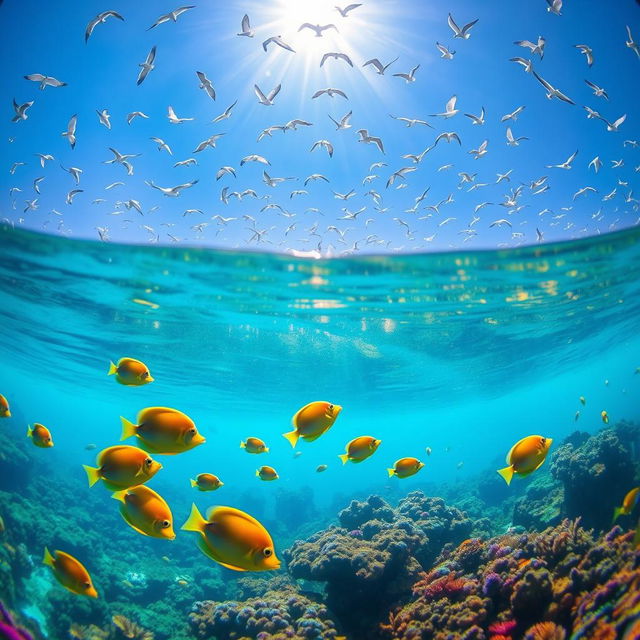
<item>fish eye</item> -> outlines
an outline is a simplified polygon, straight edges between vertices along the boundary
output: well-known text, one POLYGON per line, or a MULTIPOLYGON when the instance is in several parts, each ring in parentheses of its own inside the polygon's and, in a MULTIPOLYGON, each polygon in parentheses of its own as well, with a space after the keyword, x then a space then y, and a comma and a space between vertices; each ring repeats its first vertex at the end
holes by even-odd
POLYGON ((143 379, 147 379, 145 378, 149 377, 149 373, 150 372, 146 371, 142 373, 140 377, 143 379))
POLYGON ((171 525, 170 521, 168 520, 163 520, 161 524, 162 528, 169 528, 171 525))
POLYGON ((153 461, 151 457, 147 457, 144 461, 145 466, 149 466, 151 465, 153 461))
POLYGON ((84 587, 87 589, 91 588, 91 583, 87 581, 85 582, 84 583, 84 587))
POLYGON ((263 551, 263 555, 267 558, 271 556, 272 556, 273 552, 271 548, 265 548, 263 551))
POLYGON ((329 410, 333 410, 334 409, 334 405, 333 404, 329 404, 328 408, 329 410))
POLYGON ((545 437, 541 437, 541 443, 543 446, 546 442, 546 438, 545 437))

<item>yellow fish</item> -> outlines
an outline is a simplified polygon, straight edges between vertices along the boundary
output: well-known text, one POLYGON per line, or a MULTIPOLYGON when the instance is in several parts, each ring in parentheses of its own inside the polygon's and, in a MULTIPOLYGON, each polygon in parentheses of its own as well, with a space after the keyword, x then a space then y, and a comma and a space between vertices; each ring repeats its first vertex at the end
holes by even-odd
POLYGON ((425 466, 424 463, 413 457, 405 457, 396 461, 393 468, 387 469, 389 478, 394 475, 400 478, 405 478, 416 474, 419 470, 425 466))
POLYGON ((117 382, 126 386, 141 386, 154 381, 154 379, 151 375, 147 366, 141 361, 131 358, 121 358, 116 365, 110 361, 108 375, 114 375, 117 382))
POLYGON ((247 453, 254 454, 266 453, 269 452, 269 448, 266 445, 261 439, 253 437, 248 437, 246 442, 241 440, 240 447, 245 449, 247 453))
POLYGON ((550 447, 553 442, 551 438, 547 438, 537 435, 533 435, 524 438, 515 444, 506 456, 506 461, 509 466, 497 471, 504 479, 509 486, 514 474, 524 477, 528 475, 537 469, 544 463, 550 447))
POLYGON ((198 546, 205 555, 227 568, 238 571, 264 571, 280 569, 280 562, 276 555, 271 537, 262 524, 246 513, 235 508, 221 506, 212 508, 208 511, 206 521, 202 516, 194 503, 190 516, 181 529, 199 533, 198 546))
POLYGON ((41 424, 35 422, 33 426, 34 427, 28 426, 27 435, 32 441, 35 446, 42 448, 49 448, 54 446, 51 434, 48 429, 41 424))
POLYGON ((176 536, 173 530, 173 519, 171 511, 168 505, 160 495, 148 487, 141 485, 116 492, 111 496, 121 502, 120 512, 124 520, 137 532, 150 537, 173 540, 176 536))
POLYGON ((316 469, 316 472, 323 472, 327 470, 328 466, 329 465, 324 464, 320 464, 316 469))
POLYGON ((197 475, 195 479, 190 480, 191 487, 197 487, 201 491, 212 491, 216 490, 225 484, 215 475, 207 473, 202 473, 197 475))
POLYGON ((256 472, 256 476, 260 478, 261 480, 266 481, 270 481, 277 480, 279 477, 276 471, 273 467, 267 466, 261 466, 256 472))
POLYGON ((615 508, 614 513, 612 524, 616 521, 619 515, 629 515, 632 511, 635 506, 638 502, 640 498, 640 487, 635 487, 628 492, 625 496, 623 500, 622 506, 615 508))
POLYGON ((9 404, 6 398, 0 393, 0 418, 6 418, 11 417, 11 414, 9 404))
POLYGON ((349 442, 346 447, 346 453, 338 456, 345 465, 348 459, 354 463, 360 463, 375 453, 375 452, 382 441, 369 436, 360 436, 349 442))
POLYGON ((172 455, 187 451, 205 442, 205 438, 199 433, 193 421, 185 414, 175 409, 164 407, 148 407, 139 412, 136 425, 121 416, 122 428, 121 441, 134 435, 138 438, 145 449, 151 453, 172 455))
POLYGON ((51 568, 55 577, 61 585, 73 593, 80 595, 85 595, 90 597, 97 598, 98 594, 92 583, 91 577, 85 567, 74 557, 64 552, 58 550, 54 551, 55 556, 50 553, 45 546, 43 563, 51 568))
POLYGON ((606 424, 610 423, 609 422, 609 418, 607 412, 608 411, 603 410, 601 413, 601 417, 603 422, 606 424))
POLYGON ((83 465, 88 477, 89 486, 93 486, 98 480, 102 480, 105 487, 113 491, 118 491, 140 485, 146 482, 162 468, 161 464, 151 458, 148 453, 136 447, 125 445, 119 445, 103 449, 97 456, 97 468, 83 465))
POLYGON ((312 442, 318 438, 332 426, 343 408, 339 405, 335 405, 331 403, 322 401, 316 401, 308 404, 298 410, 291 420, 295 430, 282 435, 295 447, 299 438, 307 442, 312 442))
POLYGON ((586 401, 584 396, 580 396, 579 401, 580 399, 581 404, 584 405, 586 404, 586 401))

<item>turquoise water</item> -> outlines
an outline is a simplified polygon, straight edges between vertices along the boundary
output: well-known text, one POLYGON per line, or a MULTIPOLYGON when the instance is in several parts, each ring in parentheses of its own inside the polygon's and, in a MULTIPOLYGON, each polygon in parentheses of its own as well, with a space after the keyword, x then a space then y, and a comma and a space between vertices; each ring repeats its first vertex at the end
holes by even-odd
MULTIPOLYGON (((277 523, 277 502, 285 488, 316 504, 315 522, 299 522, 300 527, 326 526, 350 499, 374 492, 391 498, 405 496, 406 492, 493 474, 514 442, 534 432, 559 442, 576 428, 595 433, 602 425, 600 411, 607 410, 611 421, 637 419, 640 354, 640 230, 634 229, 575 242, 497 251, 315 260, 268 254, 121 245, 71 240, 0 227, 0 325, 2 329, 0 391, 9 399, 14 416, 0 426, 15 441, 25 439, 26 423, 41 422, 53 432, 54 449, 28 448, 28 463, 36 474, 40 464, 52 465, 68 491, 82 503, 87 492, 104 493, 101 517, 158 556, 167 547, 129 531, 101 486, 88 490, 83 464, 93 464, 97 451, 120 441, 120 415, 133 421, 143 407, 164 404, 191 415, 207 443, 182 455, 161 457, 164 467, 148 484, 170 500, 177 531, 194 501, 202 508, 223 503, 257 513, 274 532, 276 551, 291 544, 293 533, 277 523), (344 407, 332 430, 313 443, 298 443, 298 458, 283 436, 295 411, 312 400, 328 400, 344 407), (146 362, 156 382, 140 388, 119 386, 107 373, 109 362, 125 356, 146 362), (383 441, 375 455, 360 465, 342 465, 338 457, 350 439, 369 434, 383 441), (408 480, 388 479, 386 469, 403 456, 418 456, 427 466, 408 480), (215 493, 199 493, 189 487, 189 479, 202 472, 216 473, 226 484, 215 493), (248 436, 261 437, 271 449, 267 455, 249 455, 238 446, 248 436), (263 463, 276 467, 281 479, 267 484, 254 476, 263 463), (328 464, 325 474, 315 473, 318 464, 328 464)), ((186 538, 192 566, 209 563, 197 550, 191 533, 178 532, 178 539, 186 538)), ((41 504, 55 510, 56 499, 44 494, 41 504)))
POLYGON ((506 251, 320 260, 305 260, 265 254, 126 246, 74 241, 4 228, 0 232, 0 323, 3 332, 0 389, 28 420, 48 425, 55 437, 55 451, 34 451, 34 456, 64 455, 70 482, 84 483, 82 465, 93 458, 84 445, 108 446, 120 439, 120 415, 132 419, 145 406, 162 405, 180 409, 193 418, 207 445, 170 459, 156 481, 183 487, 185 504, 193 497, 187 481, 195 472, 217 473, 227 483, 219 493, 200 496, 233 503, 235 492, 248 489, 267 499, 277 486, 309 486, 321 502, 338 492, 387 484, 385 469, 401 456, 425 457, 426 445, 434 452, 420 476, 403 481, 403 489, 426 480, 442 480, 485 468, 497 457, 501 458, 520 435, 532 432, 562 438, 574 428, 574 411, 582 409, 579 426, 590 431, 601 426, 600 411, 606 409, 612 420, 637 414, 640 298, 640 230, 631 230, 574 243, 539 246, 506 251), (333 428, 315 444, 300 443, 298 459, 283 437, 296 410, 312 400, 327 400, 345 407, 333 428), (156 381, 142 388, 122 387, 106 375, 110 361, 126 356, 145 361, 156 381), (375 456, 364 464, 342 466, 336 455, 357 435, 372 435, 384 441, 375 456), (247 436, 261 437, 272 448, 269 455, 249 456, 238 445, 247 436), (261 463, 278 468, 279 483, 259 483, 252 474, 261 463), (321 462, 330 466, 321 477, 314 470, 321 462), (581 394, 589 400, 585 408, 578 405, 581 394), (157 308, 137 303, 136 299, 153 303, 157 308))

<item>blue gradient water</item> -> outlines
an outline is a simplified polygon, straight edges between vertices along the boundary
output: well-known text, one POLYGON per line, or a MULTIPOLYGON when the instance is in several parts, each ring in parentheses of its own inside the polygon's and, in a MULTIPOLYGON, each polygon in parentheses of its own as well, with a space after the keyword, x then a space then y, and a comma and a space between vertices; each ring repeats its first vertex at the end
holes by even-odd
MULTIPOLYGON (((86 478, 81 464, 93 464, 97 451, 120 440, 120 415, 134 421, 138 410, 155 405, 173 406, 193 417, 207 444, 181 455, 162 457, 164 467, 149 485, 171 495, 176 524, 180 525, 194 499, 202 507, 224 503, 250 509, 252 500, 266 505, 267 518, 272 518, 273 498, 279 488, 305 489, 318 505, 328 507, 340 496, 346 500, 370 490, 397 493, 428 483, 453 481, 499 464, 515 440, 535 432, 560 440, 575 428, 574 413, 580 408, 579 428, 593 432, 601 426, 600 412, 606 409, 612 421, 637 418, 640 297, 640 232, 636 229, 576 242, 496 252, 456 253, 317 261, 265 254, 118 245, 76 241, 2 227, 0 231, 0 359, 0 390, 27 421, 47 424, 56 440, 54 450, 32 449, 33 464, 51 459, 64 470, 70 486, 85 492, 86 478), (345 407, 333 428, 316 442, 298 444, 299 458, 283 436, 296 409, 313 400, 329 400, 345 407), (107 375, 109 361, 132 356, 147 363, 156 382, 141 388, 122 387, 107 375), (363 464, 342 466, 338 457, 350 439, 364 434, 383 439, 377 453, 363 464), (388 479, 386 468, 402 456, 417 456, 428 464, 417 476, 406 480, 388 479), (191 490, 188 479, 203 471, 218 474, 226 485, 212 495, 191 490), (249 455, 238 446, 248 435, 263 438, 272 451, 264 455, 249 455), (264 484, 254 474, 261 464, 275 466, 281 478, 264 484), (324 474, 314 472, 319 463, 330 466, 324 474)), ((27 424, 4 424, 22 439, 27 424)))

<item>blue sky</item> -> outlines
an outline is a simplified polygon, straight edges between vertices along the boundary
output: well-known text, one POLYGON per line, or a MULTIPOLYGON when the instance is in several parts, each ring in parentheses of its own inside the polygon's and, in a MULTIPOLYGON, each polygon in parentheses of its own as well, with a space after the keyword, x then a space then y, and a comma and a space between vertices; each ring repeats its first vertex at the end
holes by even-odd
POLYGON ((633 226, 639 219, 640 148, 624 142, 640 140, 638 117, 640 60, 626 44, 626 24, 640 41, 640 5, 629 0, 610 5, 589 0, 567 0, 560 16, 549 14, 545 0, 437 3, 366 0, 345 19, 335 11, 333 1, 286 0, 233 2, 200 1, 177 20, 148 29, 158 16, 178 7, 175 3, 6 1, 1 8, 5 117, 0 124, 3 153, 0 217, 32 229, 98 239, 97 227, 107 230, 110 241, 179 243, 235 248, 320 250, 324 253, 440 250, 454 247, 479 248, 535 243, 538 228, 548 242, 633 226), (575 101, 576 106, 545 98, 545 89, 509 57, 531 58, 537 72, 575 101), (442 132, 457 131, 463 145, 440 143, 417 166, 401 155, 421 153, 442 132), (515 135, 529 138, 516 147, 507 147, 502 116, 523 104, 526 108, 511 126, 515 135), (262 180, 264 165, 239 161, 251 153, 266 157, 271 177, 298 177, 270 189, 262 180), (107 8, 120 12, 126 21, 111 19, 97 27, 86 45, 83 36, 88 21, 107 8), (261 130, 296 118, 314 124, 255 141, 261 130), (102 163, 112 157, 108 147, 136 154, 133 177, 120 165, 102 163), (33 72, 54 76, 68 86, 42 90, 22 77, 33 72), (280 83, 283 88, 271 107, 259 105, 252 89, 255 82, 266 92, 280 83), (449 10, 459 26, 478 18, 468 40, 456 39, 446 22, 449 10), (176 198, 169 198, 145 184, 146 179, 164 187, 199 181, 176 198), (154 70, 136 87, 139 66, 153 45, 158 47, 154 70), (547 38, 543 60, 512 41, 537 39, 540 34, 547 38), (611 122, 627 114, 618 132, 608 132, 604 121, 586 118, 585 104, 611 122), (65 195, 77 185, 60 166, 82 168, 79 193, 69 206, 65 195), (34 99, 26 121, 11 123, 13 97, 20 104, 34 99), (224 186, 231 192, 254 189, 261 199, 220 201, 224 186), (61 136, 71 115, 78 113, 76 149, 61 136), (357 142, 360 127, 383 139, 385 155, 373 145, 357 142), (297 27, 306 22, 337 25, 321 38, 297 27), (265 54, 260 43, 278 34, 297 51, 294 54, 272 45, 265 54), (375 56, 385 63, 399 57, 382 77, 362 63, 375 56), (216 90, 215 102, 199 86, 195 71, 205 71, 216 90), (453 94, 461 112, 449 119, 435 118, 453 94), (347 52, 355 66, 331 59, 319 68, 323 52, 347 52), (194 155, 196 144, 216 133, 224 133, 214 148, 194 155), (310 96, 327 86, 342 89, 350 99, 310 96), (407 127, 388 115, 424 119, 434 127, 407 127), (337 120, 352 110, 352 128, 337 132, 328 115, 337 120), (469 191, 470 183, 459 188, 460 172, 477 173, 474 182, 488 185, 469 191), (254 38, 236 37, 246 12, 256 33, 254 38), (386 189, 388 176, 404 166, 417 169, 386 189), (515 211, 498 204, 523 183, 515 211), (323 138, 335 145, 333 159, 322 149, 308 152, 314 142, 323 138), (406 72, 420 63, 415 83, 408 84, 391 73, 406 72), (578 149, 578 154, 569 172, 544 166, 563 162, 578 149), (237 99, 232 118, 214 124, 210 121, 237 99), (588 44, 596 59, 591 69, 575 44, 588 44), (545 176, 550 189, 535 196, 529 183, 545 176), (585 78, 606 89, 611 100, 594 97, 585 78), (169 104, 179 116, 195 119, 176 126, 166 118, 169 104), (476 127, 463 113, 478 114, 484 106, 487 123, 476 127), (452 60, 440 59, 436 40, 457 52, 452 60), (343 206, 352 211, 367 207, 355 220, 341 220, 343 206), (111 130, 99 124, 97 109, 111 113, 111 130), (476 161, 470 153, 488 139, 488 153, 476 161), (158 151, 152 137, 165 139, 174 155, 158 151), (132 199, 140 201, 144 215, 118 204, 132 199), (127 125, 126 114, 138 110, 150 116, 127 125), (214 179, 221 166, 233 166, 237 175, 214 179), (50 153, 56 158, 42 168, 35 153, 50 153), (303 184, 306 177, 319 172, 331 180, 303 184), (597 155, 604 163, 597 175, 587 164, 597 155), (252 240, 251 227, 265 231, 263 244, 252 240), (496 184, 496 174, 511 170, 510 181, 496 184), (194 157, 197 166, 174 167, 175 162, 194 157), (333 197, 352 189, 357 193, 346 202, 333 197), (37 209, 25 212, 25 201, 37 198, 37 209), (236 218, 223 227, 213 215, 236 218), (428 194, 413 212, 416 197, 429 188, 428 194), (33 180, 41 176, 40 196, 33 191, 33 180), (596 188, 572 199, 579 188, 596 188), (451 195, 454 201, 428 210, 451 195), (125 183, 110 190, 104 187, 118 180, 125 183), (309 193, 290 197, 291 191, 304 189, 309 193), (280 209, 260 210, 267 204, 281 205, 280 209), (368 171, 375 161, 389 165, 368 171), (370 189, 381 196, 377 206, 370 189), (364 177, 379 175, 363 186, 364 177), (25 162, 10 174, 14 162, 25 162), (182 215, 188 209, 204 212, 182 215))

